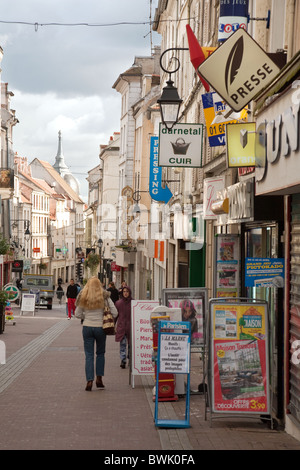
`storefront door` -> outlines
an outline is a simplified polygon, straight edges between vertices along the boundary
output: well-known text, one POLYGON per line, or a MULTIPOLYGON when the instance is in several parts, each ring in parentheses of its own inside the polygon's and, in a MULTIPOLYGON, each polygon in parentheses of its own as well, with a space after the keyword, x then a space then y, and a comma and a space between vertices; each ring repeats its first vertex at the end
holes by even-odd
MULTIPOLYGON (((272 389, 273 411, 278 419, 283 419, 283 368, 284 346, 284 327, 283 288, 267 287, 243 287, 243 296, 256 299, 264 300, 268 302, 270 319, 270 332, 271 360, 271 371, 272 375, 271 379, 272 389)), ((278 258, 282 257, 282 249, 280 241, 281 237, 281 227, 278 223, 270 224, 267 223, 258 225, 245 227, 244 236, 244 255, 242 259, 247 257, 256 258, 278 258)), ((242 285, 245 286, 245 281, 242 285)))

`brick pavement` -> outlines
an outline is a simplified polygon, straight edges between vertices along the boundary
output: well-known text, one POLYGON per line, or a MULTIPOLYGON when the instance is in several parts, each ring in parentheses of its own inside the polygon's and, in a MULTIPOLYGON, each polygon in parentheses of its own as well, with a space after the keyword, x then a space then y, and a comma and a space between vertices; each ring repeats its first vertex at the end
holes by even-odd
MULTIPOLYGON (((26 315, 20 317, 16 308, 16 325, 7 325, 4 333, 0 338, 6 343, 7 357, 6 366, 0 365, 0 450, 28 449, 41 450, 138 450, 169 451, 220 450, 300 450, 300 443, 282 430, 270 430, 268 426, 257 420, 224 419, 214 420, 211 426, 204 416, 204 396, 192 393, 190 414, 191 429, 168 429, 154 428, 154 404, 152 398, 153 377, 135 377, 135 389, 130 386, 128 369, 122 370, 119 366, 118 344, 110 337, 107 341, 106 365, 104 381, 106 390, 99 390, 94 386, 92 393, 85 391, 84 358, 80 322, 75 319, 67 321, 65 317, 65 305, 50 311, 40 309, 34 317, 26 315)), ((159 409, 169 417, 183 419, 185 408, 185 399, 172 403, 161 403, 159 409)), ((197 357, 193 362, 191 378, 192 388, 197 384, 201 369, 201 364, 197 357)))

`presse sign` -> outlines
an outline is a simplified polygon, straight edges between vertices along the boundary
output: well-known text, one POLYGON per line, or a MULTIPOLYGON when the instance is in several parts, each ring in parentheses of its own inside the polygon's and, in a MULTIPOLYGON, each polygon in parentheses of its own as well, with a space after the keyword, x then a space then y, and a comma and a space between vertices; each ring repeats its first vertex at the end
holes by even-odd
POLYGON ((273 80, 280 70, 264 51, 244 29, 238 29, 235 33, 230 36, 212 55, 199 66, 198 71, 205 79, 219 94, 228 104, 234 111, 239 112, 264 88, 273 80))

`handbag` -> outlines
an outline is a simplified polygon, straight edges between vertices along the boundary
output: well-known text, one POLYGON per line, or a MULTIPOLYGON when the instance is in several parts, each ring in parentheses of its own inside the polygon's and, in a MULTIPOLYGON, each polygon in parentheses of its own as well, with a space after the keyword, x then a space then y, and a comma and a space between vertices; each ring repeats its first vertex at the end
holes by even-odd
POLYGON ((104 307, 103 318, 103 327, 102 325, 103 330, 106 335, 115 335, 115 323, 109 307, 107 301, 104 307))

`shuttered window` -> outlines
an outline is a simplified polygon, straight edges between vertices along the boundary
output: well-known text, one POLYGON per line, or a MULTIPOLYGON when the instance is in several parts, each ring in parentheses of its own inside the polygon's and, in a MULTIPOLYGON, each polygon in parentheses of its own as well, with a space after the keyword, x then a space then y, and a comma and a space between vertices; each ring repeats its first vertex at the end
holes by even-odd
MULTIPOLYGON (((290 268, 290 320, 289 324, 290 332, 290 347, 292 350, 293 343, 300 340, 300 194, 292 195, 291 214, 291 245, 290 268)), ((289 409, 294 418, 300 423, 300 364, 294 364, 291 356, 290 365, 290 381, 289 386, 290 396, 289 409)))

